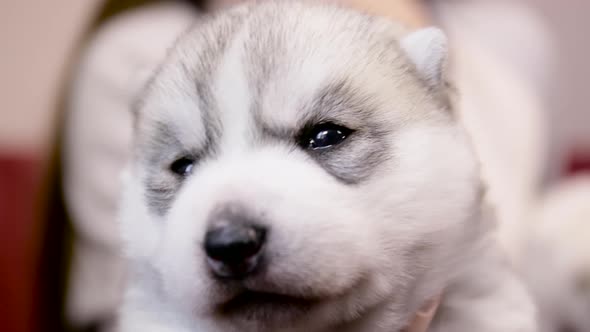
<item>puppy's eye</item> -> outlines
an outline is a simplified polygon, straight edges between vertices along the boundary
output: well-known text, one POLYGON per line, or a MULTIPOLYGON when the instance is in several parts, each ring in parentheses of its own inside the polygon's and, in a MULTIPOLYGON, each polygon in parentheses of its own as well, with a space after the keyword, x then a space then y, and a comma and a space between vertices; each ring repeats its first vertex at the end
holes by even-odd
POLYGON ((194 161, 192 158, 188 157, 181 157, 173 162, 170 166, 170 170, 174 173, 180 176, 184 177, 190 174, 192 170, 194 165, 194 161))
POLYGON ((348 128, 328 122, 316 125, 307 131, 301 142, 304 147, 314 150, 323 149, 331 147, 341 143, 352 133, 352 130, 348 128))

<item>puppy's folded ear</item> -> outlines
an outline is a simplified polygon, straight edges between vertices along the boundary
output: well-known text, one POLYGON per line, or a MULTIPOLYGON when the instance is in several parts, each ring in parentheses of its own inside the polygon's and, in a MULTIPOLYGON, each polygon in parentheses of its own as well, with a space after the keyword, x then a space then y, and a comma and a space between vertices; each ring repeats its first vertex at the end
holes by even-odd
POLYGON ((434 88, 439 88, 445 84, 448 53, 448 45, 447 38, 443 31, 434 27, 429 27, 411 33, 403 38, 400 42, 400 47, 414 64, 419 74, 429 87, 434 88))

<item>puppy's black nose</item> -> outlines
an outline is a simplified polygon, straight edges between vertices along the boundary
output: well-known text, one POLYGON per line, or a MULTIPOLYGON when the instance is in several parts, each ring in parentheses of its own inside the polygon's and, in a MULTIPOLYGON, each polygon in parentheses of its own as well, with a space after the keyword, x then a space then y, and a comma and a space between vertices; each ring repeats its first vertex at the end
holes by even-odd
POLYGON ((222 226, 218 226, 213 228, 206 233, 204 246, 208 259, 208 263, 213 273, 218 277, 239 279, 245 277, 253 271, 259 263, 262 249, 266 236, 266 229, 260 226, 246 225, 238 223, 229 223, 222 226))

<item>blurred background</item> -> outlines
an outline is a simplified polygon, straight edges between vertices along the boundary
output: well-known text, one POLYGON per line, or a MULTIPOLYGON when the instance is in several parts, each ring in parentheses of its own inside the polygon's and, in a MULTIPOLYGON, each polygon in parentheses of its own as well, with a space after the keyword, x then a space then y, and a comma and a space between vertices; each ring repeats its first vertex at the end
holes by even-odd
MULTIPOLYGON (((39 194, 47 185, 47 168, 53 152, 57 126, 61 118, 56 112, 59 95, 63 90, 72 59, 91 23, 102 11, 102 0, 0 1, 0 330, 12 332, 32 331, 37 320, 40 283, 45 277, 41 262, 48 225, 39 216, 43 209, 39 207, 39 194)), ((472 26, 484 43, 492 45, 518 70, 529 80, 540 100, 546 124, 545 139, 537 143, 543 151, 543 160, 539 166, 542 176, 538 190, 541 195, 571 176, 587 171, 590 167, 590 113, 587 100, 590 93, 587 81, 590 76, 590 45, 587 34, 590 29, 590 1, 580 0, 559 1, 547 0, 512 0, 508 10, 501 7, 498 0, 481 0, 459 1, 442 1, 438 6, 452 12, 463 22, 461 27, 472 26), (521 31, 524 40, 510 38, 510 31, 521 31), (521 22, 510 17, 526 17, 527 25, 521 22), (541 59, 535 56, 535 52, 544 52, 541 59), (481 15, 491 11, 496 11, 496 15, 481 15), (514 16, 516 10, 527 15, 514 16), (489 19, 505 16, 506 20, 489 19), (488 3, 495 3, 485 10, 488 3)))

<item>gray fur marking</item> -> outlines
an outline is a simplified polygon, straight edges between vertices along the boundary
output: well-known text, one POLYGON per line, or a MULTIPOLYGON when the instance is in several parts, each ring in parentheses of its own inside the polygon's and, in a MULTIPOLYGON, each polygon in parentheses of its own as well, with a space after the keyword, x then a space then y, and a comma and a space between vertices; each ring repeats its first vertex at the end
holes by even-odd
MULTIPOLYGON (((161 216, 166 214, 183 182, 183 179, 171 173, 169 169, 172 162, 181 157, 186 156, 192 158, 196 164, 205 157, 214 155, 216 150, 216 143, 221 135, 223 129, 222 124, 218 116, 219 110, 211 88, 211 83, 216 69, 223 53, 230 43, 235 32, 240 26, 239 21, 243 19, 243 15, 236 13, 231 21, 220 21, 221 26, 198 24, 191 28, 187 34, 195 33, 199 38, 204 39, 202 43, 205 47, 196 55, 198 59, 192 63, 192 66, 181 61, 182 70, 187 79, 194 81, 194 84, 200 111, 201 119, 205 129, 205 141, 197 152, 194 147, 182 146, 172 125, 164 123, 157 124, 151 134, 147 144, 141 149, 145 157, 144 162, 148 171, 145 179, 147 200, 150 208, 156 214, 161 216), (201 31, 197 29, 206 29, 201 31)), ((215 22, 213 17, 207 19, 215 22)))
POLYGON ((374 119, 376 105, 372 103, 372 98, 353 86, 346 79, 333 81, 317 94, 310 103, 301 105, 299 122, 294 128, 274 128, 265 123, 259 115, 255 117, 258 130, 263 142, 278 141, 284 144, 295 145, 301 138, 300 136, 305 129, 315 125, 327 122, 332 122, 354 130, 354 133, 339 145, 325 150, 306 150, 310 157, 328 173, 345 184, 357 184, 369 178, 377 167, 390 157, 386 152, 391 150, 387 137, 388 130, 380 123, 374 119))
POLYGON ((178 176, 172 174, 169 168, 172 162, 178 158, 185 156, 191 157, 198 162, 198 152, 188 150, 188 147, 183 147, 182 144, 175 134, 175 129, 164 123, 157 124, 156 130, 159 134, 152 136, 149 145, 150 149, 143 149, 150 152, 146 154, 144 163, 149 166, 147 167, 148 171, 144 180, 146 186, 146 190, 145 194, 151 210, 158 215, 164 215, 169 208, 174 198, 182 183, 182 179, 178 176))

